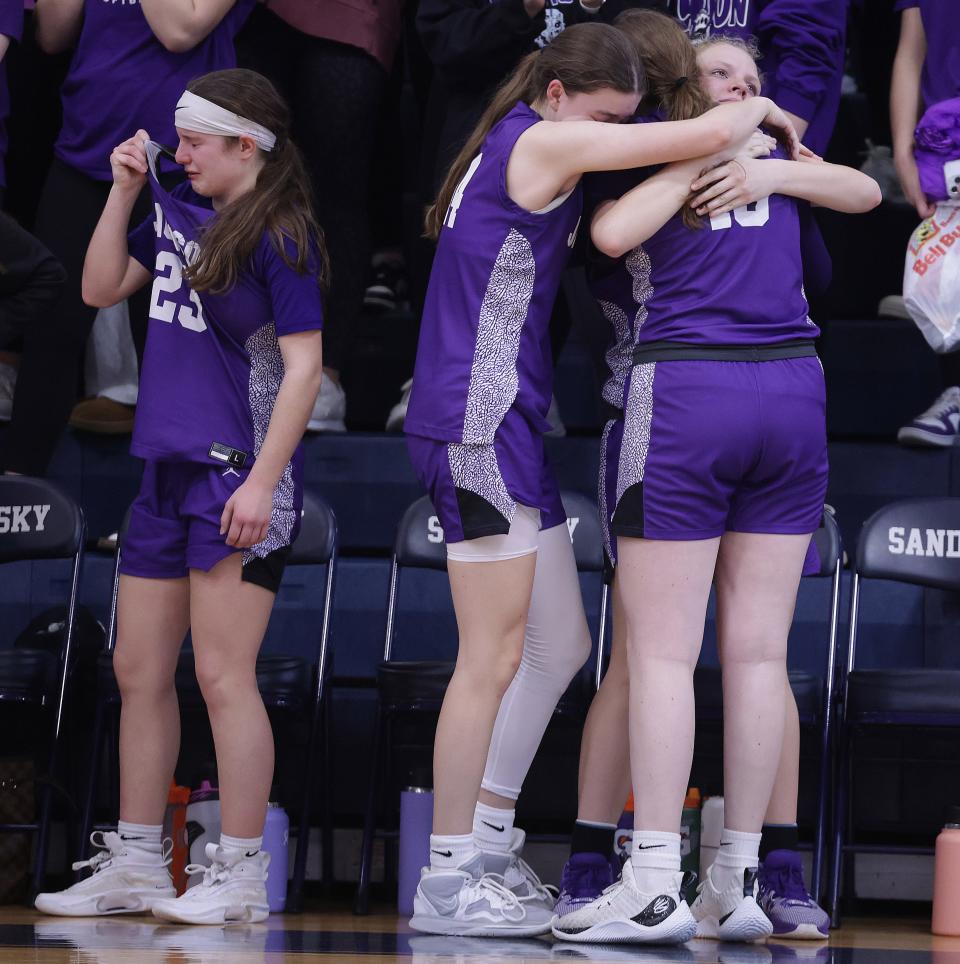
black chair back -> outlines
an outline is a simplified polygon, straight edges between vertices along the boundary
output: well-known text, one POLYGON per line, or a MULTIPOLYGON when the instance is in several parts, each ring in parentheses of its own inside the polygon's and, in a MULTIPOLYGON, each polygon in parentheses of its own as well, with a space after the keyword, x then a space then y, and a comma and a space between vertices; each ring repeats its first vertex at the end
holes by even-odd
POLYGON ((83 514, 78 505, 55 485, 47 480, 23 476, 0 476, 0 563, 22 560, 64 558, 73 557, 82 545, 84 529, 83 514))
POLYGON ((394 549, 394 561, 397 566, 429 569, 442 571, 446 569, 447 560, 444 533, 429 496, 423 496, 410 505, 404 513, 398 526, 394 549))
POLYGON ((564 491, 561 495, 567 518, 567 526, 571 536, 577 568, 582 572, 604 572, 604 562, 603 537, 597 506, 591 499, 579 493, 564 491))
POLYGON ((832 576, 838 571, 842 561, 842 537, 832 509, 827 506, 824 510, 820 526, 813 534, 812 539, 820 565, 819 571, 806 573, 806 575, 823 577, 832 576))
POLYGON ((919 498, 895 502, 877 511, 863 525, 857 546, 856 573, 862 577, 892 580, 946 590, 960 590, 960 498, 919 498))
POLYGON ((330 562, 336 552, 338 533, 336 519, 330 506, 324 501, 310 492, 304 491, 303 506, 300 530, 293 544, 289 561, 289 565, 324 565, 330 562))
MULTIPOLYGON (((41 695, 42 705, 49 705, 54 713, 49 753, 39 793, 40 815, 37 823, 21 825, 2 824, 3 829, 36 829, 38 834, 33 873, 34 894, 40 889, 45 875, 51 815, 51 788, 56 785, 67 690, 72 665, 80 582, 84 558, 85 522, 82 510, 74 501, 54 484, 44 479, 22 476, 0 476, 0 563, 47 559, 71 559, 72 563, 65 632, 55 680, 45 685, 41 695)), ((36 655, 22 650, 15 657, 30 658, 36 655)))

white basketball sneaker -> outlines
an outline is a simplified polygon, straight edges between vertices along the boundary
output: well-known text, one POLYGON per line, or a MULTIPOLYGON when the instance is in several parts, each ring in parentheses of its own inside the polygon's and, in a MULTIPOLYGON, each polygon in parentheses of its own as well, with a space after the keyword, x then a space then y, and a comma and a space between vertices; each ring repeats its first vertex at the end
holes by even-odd
POLYGON ((552 913, 557 900, 558 893, 557 888, 543 884, 538 875, 521 856, 525 841, 525 831, 515 827, 512 832, 509 852, 505 854, 484 851, 484 872, 502 876, 504 885, 524 904, 539 907, 552 913))
POLYGON ((172 842, 166 840, 161 855, 150 854, 122 839, 118 832, 96 832, 90 835, 91 844, 101 849, 91 859, 72 864, 74 870, 89 868, 93 871, 90 876, 60 892, 37 894, 35 908, 44 913, 57 916, 95 916, 131 913, 149 913, 158 900, 176 897, 176 891, 168 871, 172 842))
POLYGON ((188 875, 203 873, 202 881, 185 892, 182 896, 155 902, 152 909, 155 916, 168 921, 191 924, 223 924, 233 922, 255 923, 266 919, 270 915, 265 885, 270 857, 264 850, 248 856, 238 852, 225 852, 214 842, 206 844, 205 853, 211 862, 210 866, 188 865, 186 871, 188 875))
POLYGON ((729 941, 741 941, 750 942, 765 939, 773 933, 773 925, 757 902, 757 869, 744 868, 742 881, 735 879, 719 893, 712 883, 712 866, 698 889, 698 895, 691 909, 697 921, 697 937, 729 941))
POLYGON ((460 868, 451 870, 435 870, 424 867, 414 900, 414 914, 410 921, 411 928, 425 933, 477 937, 530 937, 549 933, 552 913, 531 903, 526 903, 504 885, 499 875, 484 873, 484 855, 478 854, 460 868))
POLYGON ((562 940, 587 943, 649 943, 680 944, 696 936, 696 923, 681 893, 685 874, 678 872, 672 875, 672 882, 668 890, 660 893, 644 893, 639 889, 630 860, 624 864, 620 880, 602 892, 600 896, 585 906, 553 919, 552 930, 554 936, 562 940))

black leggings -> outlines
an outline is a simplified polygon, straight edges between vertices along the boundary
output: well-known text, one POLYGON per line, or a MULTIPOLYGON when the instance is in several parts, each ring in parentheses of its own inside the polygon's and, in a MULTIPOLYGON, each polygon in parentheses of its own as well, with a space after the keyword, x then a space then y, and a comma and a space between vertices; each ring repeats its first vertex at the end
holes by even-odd
POLYGON ((370 255, 370 230, 368 208, 370 170, 387 73, 373 57, 356 47, 306 35, 258 6, 238 38, 238 58, 241 64, 265 74, 276 84, 289 104, 294 116, 294 139, 304 155, 313 183, 317 219, 325 233, 331 264, 331 284, 326 303, 324 337, 324 366, 340 370, 362 306, 370 255))
MULTIPOLYGON (((54 158, 41 194, 34 232, 66 270, 66 280, 59 297, 42 320, 23 331, 23 352, 19 369, 12 416, 3 457, 3 468, 25 474, 44 475, 77 398, 87 340, 98 310, 85 305, 81 298, 82 269, 86 250, 112 184, 96 181, 54 158)), ((142 357, 148 310, 149 285, 128 299, 129 313, 138 357, 142 357)), ((131 227, 145 218, 150 211, 149 192, 142 192, 131 219, 131 227)))

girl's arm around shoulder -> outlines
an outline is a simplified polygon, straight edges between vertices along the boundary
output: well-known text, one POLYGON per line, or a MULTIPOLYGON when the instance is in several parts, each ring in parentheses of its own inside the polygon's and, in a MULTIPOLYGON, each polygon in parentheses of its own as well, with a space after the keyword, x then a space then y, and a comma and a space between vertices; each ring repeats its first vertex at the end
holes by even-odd
POLYGON ((689 196, 691 183, 703 168, 706 159, 697 158, 672 164, 642 182, 615 201, 608 201, 598 206, 591 221, 591 240, 598 250, 609 257, 619 258, 648 239, 682 208, 689 196))
POLYGON ((510 160, 511 167, 522 168, 517 172, 520 179, 535 178, 542 182, 546 175, 558 185, 589 171, 616 170, 659 164, 727 151, 731 157, 762 123, 781 134, 788 144, 788 152, 793 156, 799 148, 792 126, 770 99, 758 97, 740 103, 720 105, 697 118, 684 121, 641 124, 619 124, 590 121, 547 122, 532 125, 519 139, 510 160))
POLYGON ((237 0, 140 0, 143 14, 155 36, 168 51, 178 53, 189 51, 209 35, 234 5, 237 0))
POLYGON ((799 161, 741 157, 707 172, 693 183, 692 188, 697 196, 690 201, 698 214, 709 216, 718 215, 777 193, 808 201, 813 204, 846 213, 865 213, 878 205, 882 199, 880 188, 871 177, 853 168, 824 162, 799 161))

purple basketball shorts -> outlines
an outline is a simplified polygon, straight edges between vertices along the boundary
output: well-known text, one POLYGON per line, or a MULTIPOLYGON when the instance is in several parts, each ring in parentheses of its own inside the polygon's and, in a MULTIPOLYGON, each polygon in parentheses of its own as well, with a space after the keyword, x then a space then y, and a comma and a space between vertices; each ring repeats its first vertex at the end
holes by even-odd
POLYGON ((545 530, 566 521, 558 485, 541 437, 530 429, 522 418, 509 415, 498 429, 493 444, 477 445, 445 442, 414 435, 407 435, 408 452, 417 477, 430 495, 448 543, 508 533, 517 504, 540 510, 540 529, 545 530))
POLYGON ((243 552, 243 578, 276 593, 293 542, 299 530, 303 498, 301 460, 297 458, 288 466, 275 491, 271 522, 266 539, 251 548, 240 550, 227 545, 220 531, 220 521, 227 501, 247 477, 250 470, 187 462, 146 461, 139 492, 130 510, 128 526, 123 539, 120 571, 128 575, 161 579, 186 577, 190 568, 206 571, 234 552, 243 552))
POLYGON ((718 537, 727 531, 780 534, 804 534, 816 531, 822 516, 828 473, 823 370, 816 356, 756 362, 685 360, 637 364, 629 374, 625 417, 607 423, 602 437, 599 488, 599 503, 609 557, 614 558, 614 535, 661 540, 698 540, 718 537))

